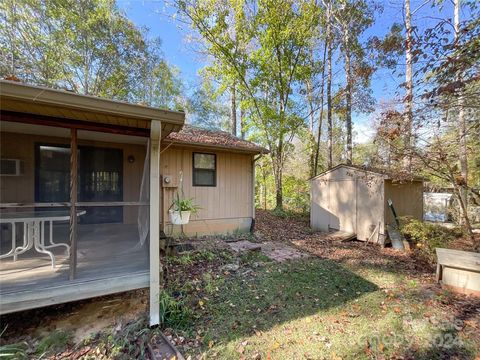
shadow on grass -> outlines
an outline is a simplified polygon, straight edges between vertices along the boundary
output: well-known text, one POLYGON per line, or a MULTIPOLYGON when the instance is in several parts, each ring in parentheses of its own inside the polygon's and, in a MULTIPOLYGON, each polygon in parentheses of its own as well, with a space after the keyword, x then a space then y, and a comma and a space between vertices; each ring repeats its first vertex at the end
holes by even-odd
POLYGON ((206 313, 200 317, 212 340, 226 342, 242 337, 251 335, 256 331, 266 331, 274 327, 295 319, 307 317, 329 309, 339 307, 367 293, 376 291, 379 287, 346 269, 333 261, 311 258, 293 261, 282 264, 271 264, 257 270, 252 274, 244 276, 235 276, 226 281, 217 295, 208 302, 206 313))

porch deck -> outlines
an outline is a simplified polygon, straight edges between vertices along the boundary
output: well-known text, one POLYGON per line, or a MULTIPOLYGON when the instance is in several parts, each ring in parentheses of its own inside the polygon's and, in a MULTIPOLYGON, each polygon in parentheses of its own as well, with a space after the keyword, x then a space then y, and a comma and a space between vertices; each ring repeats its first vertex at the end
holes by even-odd
MULTIPOLYGON (((54 250, 57 266, 52 270, 49 256, 31 250, 19 256, 15 263, 12 258, 0 260, 0 314, 56 304, 141 288, 149 287, 149 267, 148 244, 139 247, 137 229, 136 225, 114 224, 78 225, 78 258, 76 280, 69 281, 69 260, 62 247, 54 250)), ((68 239, 68 224, 56 230, 60 235, 56 239, 68 239)), ((9 241, 2 241, 1 253, 8 252, 9 241)))

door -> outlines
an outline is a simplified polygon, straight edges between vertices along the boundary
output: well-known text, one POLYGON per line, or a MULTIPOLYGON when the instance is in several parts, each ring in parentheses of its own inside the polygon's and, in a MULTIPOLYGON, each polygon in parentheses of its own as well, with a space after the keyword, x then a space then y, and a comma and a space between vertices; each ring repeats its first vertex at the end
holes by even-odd
MULTIPOLYGON (((79 148, 79 181, 78 185, 79 193, 78 197, 80 202, 114 202, 123 200, 123 151, 120 149, 89 147, 83 146, 79 148)), ((114 223, 123 222, 123 206, 100 206, 98 207, 89 207, 85 215, 82 220, 85 223, 114 223)))
MULTIPOLYGON (((123 200, 123 151, 119 149, 103 148, 80 146, 78 150, 79 163, 78 170, 78 202, 106 202, 123 200)), ((36 144, 36 161, 35 194, 36 202, 68 202, 70 198, 69 194, 70 188, 70 147, 61 145, 36 144)), ((79 218, 79 223, 110 223, 123 222, 123 208, 119 206, 100 206, 86 208, 87 213, 79 218)))

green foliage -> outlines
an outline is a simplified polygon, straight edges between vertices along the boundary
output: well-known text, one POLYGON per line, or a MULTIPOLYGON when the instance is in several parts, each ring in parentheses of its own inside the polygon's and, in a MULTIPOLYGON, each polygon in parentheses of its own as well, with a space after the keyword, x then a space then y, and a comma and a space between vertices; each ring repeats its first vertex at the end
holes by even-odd
POLYGON ((190 309, 185 306, 182 300, 176 299, 170 294, 165 291, 161 291, 159 299, 160 323, 163 328, 186 329, 190 323, 192 317, 192 313, 190 309))
POLYGON ((189 266, 195 263, 200 262, 205 262, 209 263, 217 261, 223 262, 227 262, 231 260, 232 256, 228 251, 215 251, 215 252, 207 250, 199 250, 193 251, 184 252, 177 256, 167 257, 167 263, 171 265, 175 265, 189 266))
POLYGON ((254 128, 257 140, 269 148, 272 161, 271 165, 275 176, 276 207, 282 207, 282 186, 283 168, 288 155, 288 149, 292 139, 305 124, 298 101, 300 86, 310 75, 309 62, 310 47, 316 35, 316 26, 319 20, 319 8, 313 1, 271 0, 258 2, 229 0, 225 2, 204 0, 200 1, 177 0, 175 5, 204 40, 204 49, 214 60, 208 72, 222 80, 222 86, 227 88, 236 83, 242 99, 241 104, 247 115, 245 119, 248 128, 254 128))
POLYGON ((452 241, 462 236, 464 232, 459 228, 450 229, 443 226, 414 219, 408 218, 403 218, 401 221, 401 232, 406 238, 414 244, 416 252, 418 253, 419 257, 431 264, 435 264, 436 260, 435 248, 448 248, 452 241))
POLYGON ((283 184, 284 197, 285 205, 286 210, 302 213, 307 213, 310 207, 309 188, 309 182, 303 179, 300 179, 293 176, 285 176, 283 184))
POLYGON ((205 292, 210 295, 214 294, 219 291, 219 288, 224 284, 225 280, 224 278, 220 276, 216 276, 210 272, 209 272, 202 274, 202 278, 205 292))
POLYGON ((2 54, 0 64, 0 76, 16 78, 26 82, 56 88, 68 89, 81 93, 134 102, 139 102, 158 107, 176 107, 180 105, 178 98, 182 87, 179 78, 178 70, 170 66, 163 58, 158 39, 148 40, 146 31, 137 27, 118 9, 114 0, 86 0, 82 1, 70 0, 8 0, 0 2, 0 53, 2 54))
POLYGON ((173 202, 171 208, 175 211, 189 211, 193 214, 196 214, 200 208, 199 206, 195 204, 193 198, 189 199, 184 199, 176 198, 173 202))
MULTIPOLYGON (((6 344, 0 345, 0 358, 5 359, 23 359, 27 357, 26 350, 28 346, 28 344, 24 342, 20 342, 22 343, 6 344)), ((6 325, 5 327, 0 334, 0 338, 2 338, 7 328, 6 325)))
POLYGON ((51 352, 56 352, 61 350, 65 348, 71 339, 72 337, 72 333, 61 330, 55 330, 46 336, 45 338, 41 339, 36 349, 36 354, 40 355, 51 352))

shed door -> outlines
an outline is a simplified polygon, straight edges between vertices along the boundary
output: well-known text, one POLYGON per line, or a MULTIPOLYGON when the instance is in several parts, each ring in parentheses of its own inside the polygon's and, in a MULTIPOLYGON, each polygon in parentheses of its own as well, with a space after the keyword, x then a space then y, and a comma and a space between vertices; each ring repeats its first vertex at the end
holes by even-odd
POLYGON ((334 181, 330 181, 330 207, 331 211, 330 218, 330 228, 352 233, 356 233, 356 191, 355 180, 334 181))

